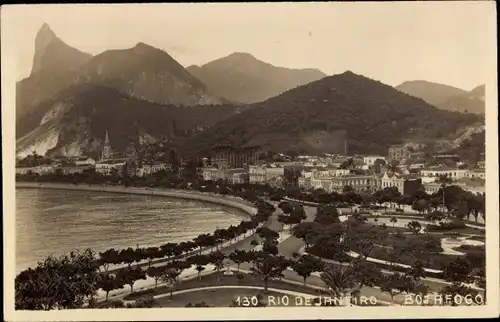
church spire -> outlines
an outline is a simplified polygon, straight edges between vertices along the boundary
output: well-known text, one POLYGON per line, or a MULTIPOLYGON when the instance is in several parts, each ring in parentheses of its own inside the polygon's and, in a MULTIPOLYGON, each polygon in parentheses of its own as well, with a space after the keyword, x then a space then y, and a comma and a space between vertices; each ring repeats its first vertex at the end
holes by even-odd
POLYGON ((109 136, 108 134, 108 130, 106 129, 104 142, 101 153, 101 160, 108 160, 112 158, 112 153, 111 149, 109 136))
POLYGON ((109 145, 110 143, 108 132, 107 128, 105 134, 105 139, 104 143, 105 145, 109 145))

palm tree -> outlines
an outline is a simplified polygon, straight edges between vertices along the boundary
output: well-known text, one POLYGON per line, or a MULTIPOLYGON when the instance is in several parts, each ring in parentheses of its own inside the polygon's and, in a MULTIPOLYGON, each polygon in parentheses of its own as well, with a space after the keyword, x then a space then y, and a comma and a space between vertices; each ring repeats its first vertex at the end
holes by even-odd
POLYGON ((445 188, 453 182, 451 178, 446 174, 442 175, 440 175, 436 178, 435 182, 439 184, 440 184, 442 192, 442 196, 443 212, 446 212, 445 201, 445 188))

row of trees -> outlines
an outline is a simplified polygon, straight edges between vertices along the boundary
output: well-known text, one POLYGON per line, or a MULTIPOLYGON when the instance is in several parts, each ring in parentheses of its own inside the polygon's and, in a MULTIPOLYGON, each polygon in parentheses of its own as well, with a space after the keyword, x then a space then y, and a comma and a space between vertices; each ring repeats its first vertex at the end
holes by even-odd
MULTIPOLYGON (((138 280, 146 278, 147 271, 141 270, 140 263, 147 260, 149 272, 157 279, 159 275, 166 279, 165 274, 153 273, 158 269, 151 265, 155 259, 162 261, 168 260, 169 264, 163 268, 168 269, 168 277, 188 266, 176 260, 187 256, 191 253, 197 253, 198 259, 202 258, 202 250, 208 248, 212 251, 214 247, 217 248, 220 243, 233 240, 239 236, 245 236, 249 232, 255 232, 256 228, 268 219, 275 210, 275 207, 259 198, 253 199, 258 212, 249 220, 243 220, 238 226, 231 226, 226 229, 218 229, 211 234, 201 234, 192 240, 178 243, 167 243, 158 247, 136 248, 128 248, 120 250, 110 249, 100 253, 97 260, 90 249, 81 254, 71 252, 70 256, 65 255, 59 259, 51 257, 41 263, 34 269, 30 268, 17 275, 15 284, 16 290, 16 308, 23 309, 50 309, 59 307, 68 308, 81 306, 85 299, 91 301, 96 289, 101 288, 107 292, 128 284, 133 292, 133 284, 138 280), (73 273, 76 269, 80 275, 84 272, 82 283, 88 285, 88 289, 82 290, 67 273, 73 273), (118 265, 127 264, 125 268, 117 270, 109 270, 110 265, 118 265), (77 295, 67 297, 63 293, 74 289, 77 295), (54 276, 54 270, 58 270, 58 275, 54 276), (59 286, 51 289, 55 282, 59 286), (135 262, 135 267, 131 266, 135 262), (84 265, 84 269, 79 266, 84 265)), ((194 263, 198 268, 201 262, 194 263)))

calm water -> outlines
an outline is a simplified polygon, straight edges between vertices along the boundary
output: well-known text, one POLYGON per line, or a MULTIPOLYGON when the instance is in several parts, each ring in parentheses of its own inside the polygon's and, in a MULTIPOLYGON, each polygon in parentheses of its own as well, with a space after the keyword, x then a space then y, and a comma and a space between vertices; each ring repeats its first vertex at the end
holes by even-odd
POLYGON ((28 267, 35 267, 38 260, 43 260, 50 254, 58 255, 77 249, 91 248, 96 251, 103 251, 111 247, 118 248, 141 246, 155 246, 169 242, 178 242, 191 239, 202 233, 211 232, 217 228, 224 228, 240 222, 245 214, 234 209, 210 203, 154 196, 149 196, 80 191, 70 191, 46 189, 16 189, 16 271, 19 272, 28 267))

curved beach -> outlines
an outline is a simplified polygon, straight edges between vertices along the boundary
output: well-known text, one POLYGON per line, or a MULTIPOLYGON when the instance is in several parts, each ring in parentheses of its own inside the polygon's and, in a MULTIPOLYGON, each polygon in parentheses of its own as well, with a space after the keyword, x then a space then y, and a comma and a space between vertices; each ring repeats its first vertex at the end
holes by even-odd
POLYGON ((76 185, 72 184, 48 183, 16 182, 16 188, 28 188, 47 189, 70 190, 85 191, 100 192, 115 193, 160 196, 173 198, 197 200, 200 201, 214 203, 238 209, 252 216, 257 213, 257 209, 250 203, 241 198, 207 193, 203 193, 195 191, 175 190, 174 189, 162 190, 153 188, 137 187, 111 186, 104 186, 80 184, 76 185))

